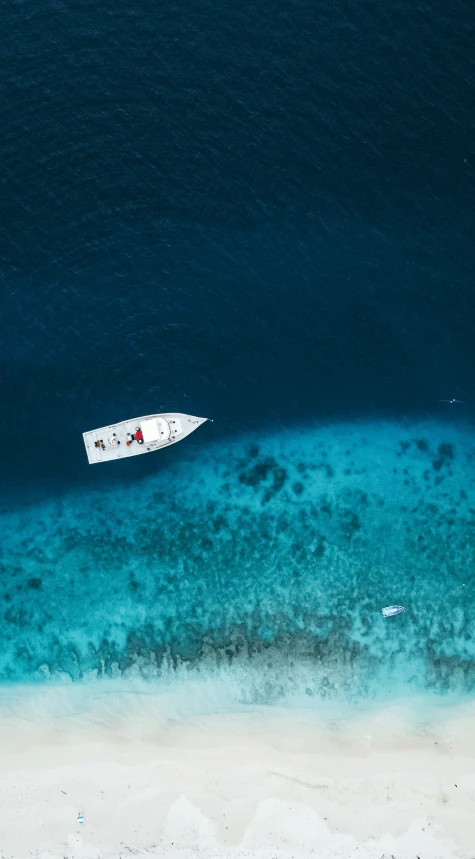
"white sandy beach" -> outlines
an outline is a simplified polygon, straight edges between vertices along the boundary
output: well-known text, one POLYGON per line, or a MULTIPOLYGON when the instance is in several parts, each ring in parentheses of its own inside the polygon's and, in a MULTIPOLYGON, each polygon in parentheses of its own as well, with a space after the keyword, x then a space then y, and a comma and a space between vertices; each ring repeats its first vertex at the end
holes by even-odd
POLYGON ((0 856, 4 859, 35 857, 43 859, 110 859, 124 856, 217 859, 228 857, 275 859, 294 857, 389 859, 472 859, 475 855, 475 745, 473 705, 423 710, 423 720, 401 704, 345 718, 320 720, 310 711, 267 709, 245 713, 195 716, 189 719, 156 718, 157 701, 151 696, 131 696, 111 695, 107 701, 107 724, 97 709, 90 719, 70 708, 70 715, 45 719, 45 707, 35 721, 27 695, 0 721, 1 775, 0 856), (77 824, 78 811, 84 815, 84 825, 77 824))

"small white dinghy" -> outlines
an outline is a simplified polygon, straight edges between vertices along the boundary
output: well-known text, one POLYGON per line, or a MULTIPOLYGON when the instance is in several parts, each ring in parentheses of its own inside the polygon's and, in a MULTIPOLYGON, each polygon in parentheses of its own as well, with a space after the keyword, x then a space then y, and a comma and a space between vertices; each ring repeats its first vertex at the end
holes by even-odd
POLYGON ((162 413, 128 420, 94 430, 83 433, 83 437, 89 462, 91 464, 119 459, 151 452, 178 442, 190 434, 208 419, 180 413, 162 413))
POLYGON ((399 614, 404 610, 404 606, 396 605, 388 606, 381 609, 383 617, 390 617, 399 614))

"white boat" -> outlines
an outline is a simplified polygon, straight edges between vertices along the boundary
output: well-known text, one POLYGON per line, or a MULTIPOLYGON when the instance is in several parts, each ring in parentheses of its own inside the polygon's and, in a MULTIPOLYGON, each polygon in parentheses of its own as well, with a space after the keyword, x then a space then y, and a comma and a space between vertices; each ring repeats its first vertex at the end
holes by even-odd
POLYGON ((128 420, 94 430, 83 433, 83 437, 89 462, 91 464, 119 459, 151 452, 171 445, 181 440, 190 434, 208 419, 180 413, 162 413, 128 420))
POLYGON ((382 613, 384 617, 389 617, 394 616, 400 613, 404 610, 404 606, 396 605, 388 606, 381 609, 382 613))

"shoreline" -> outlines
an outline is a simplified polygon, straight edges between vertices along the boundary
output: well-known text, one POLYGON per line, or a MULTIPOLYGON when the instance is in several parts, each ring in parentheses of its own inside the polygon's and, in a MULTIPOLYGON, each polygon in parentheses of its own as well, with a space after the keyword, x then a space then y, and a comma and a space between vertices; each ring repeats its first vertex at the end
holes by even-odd
POLYGON ((2 771, 2 814, 0 818, 0 858, 5 859, 63 859, 113 859, 128 855, 201 859, 295 857, 349 857, 410 859, 473 859, 471 812, 475 796, 475 740, 473 733, 475 702, 453 705, 417 706, 417 712, 407 700, 336 718, 334 714, 320 719, 316 712, 267 707, 238 713, 198 714, 177 719, 162 697, 116 692, 107 694, 108 724, 104 722, 102 710, 55 716, 35 718, 25 705, 23 720, 14 713, 0 717, 0 752, 2 771), (79 811, 84 815, 84 826, 76 823, 79 811))

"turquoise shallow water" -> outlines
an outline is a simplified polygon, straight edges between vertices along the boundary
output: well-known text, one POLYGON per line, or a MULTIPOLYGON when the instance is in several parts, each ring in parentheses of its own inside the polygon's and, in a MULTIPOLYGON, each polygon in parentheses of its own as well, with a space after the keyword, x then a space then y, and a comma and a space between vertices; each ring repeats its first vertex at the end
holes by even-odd
POLYGON ((474 601, 475 501, 474 472, 475 444, 470 430, 442 424, 399 424, 387 422, 308 427, 261 436, 245 436, 204 448, 200 459, 192 446, 180 445, 167 468, 138 482, 114 483, 112 490, 71 492, 55 500, 2 512, 2 606, 0 676, 4 681, 75 681, 125 677, 163 685, 175 677, 190 681, 211 676, 236 684, 236 701, 259 704, 293 701, 360 701, 427 692, 466 695, 475 689, 474 601), (394 603, 406 605, 403 615, 385 621, 380 614, 381 606, 394 603))

